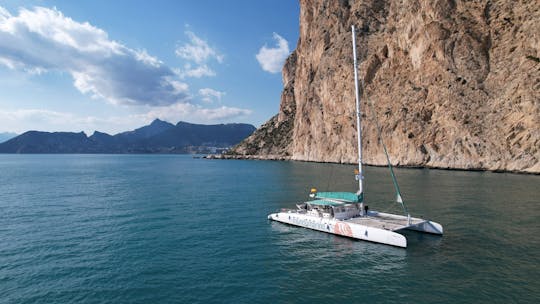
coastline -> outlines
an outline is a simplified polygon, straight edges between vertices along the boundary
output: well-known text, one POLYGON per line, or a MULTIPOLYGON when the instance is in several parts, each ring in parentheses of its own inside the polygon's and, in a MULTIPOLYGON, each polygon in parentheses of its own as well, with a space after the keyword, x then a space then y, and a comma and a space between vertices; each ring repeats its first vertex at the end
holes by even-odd
MULTIPOLYGON (((289 156, 275 155, 241 155, 219 154, 208 154, 201 157, 204 159, 212 159, 235 160, 248 160, 271 161, 289 161, 306 162, 321 163, 334 164, 353 165, 356 163, 349 162, 314 161, 293 159, 289 156)), ((540 175, 540 172, 511 170, 499 170, 501 169, 492 170, 484 168, 459 168, 453 167, 410 165, 392 165, 396 168, 421 169, 434 169, 439 170, 460 171, 481 172, 504 173, 534 175, 540 175)), ((374 167, 385 167, 388 165, 382 164, 363 163, 363 165, 374 167)))

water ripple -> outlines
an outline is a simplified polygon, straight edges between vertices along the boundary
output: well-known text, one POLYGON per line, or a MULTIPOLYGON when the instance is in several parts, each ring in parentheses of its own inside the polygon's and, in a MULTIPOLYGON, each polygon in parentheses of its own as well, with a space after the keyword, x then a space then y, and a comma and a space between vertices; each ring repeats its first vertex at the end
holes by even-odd
MULTIPOLYGON (((0 155, 0 237, 0 303, 330 303, 453 303, 457 302, 492 303, 540 303, 540 261, 537 254, 540 250, 540 229, 536 222, 540 213, 539 176, 427 170, 396 170, 410 208, 417 214, 428 215, 445 225, 445 237, 407 232, 409 248, 403 249, 358 241, 265 220, 267 214, 302 199, 312 185, 329 185, 338 190, 351 190, 356 185, 350 178, 351 166, 300 163, 196 160, 186 156, 164 155, 0 155)), ((382 209, 393 207, 377 203, 392 201, 391 185, 383 168, 366 168, 369 207, 382 209)))

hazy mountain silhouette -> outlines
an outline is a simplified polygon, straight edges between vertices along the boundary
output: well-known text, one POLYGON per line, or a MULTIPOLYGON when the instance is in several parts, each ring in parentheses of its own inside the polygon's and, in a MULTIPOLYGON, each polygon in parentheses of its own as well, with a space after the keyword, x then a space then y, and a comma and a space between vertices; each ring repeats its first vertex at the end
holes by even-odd
POLYGON ((0 153, 181 153, 212 152, 217 148, 225 148, 235 145, 255 131, 255 126, 247 124, 231 124, 205 125, 180 122, 176 125, 156 119, 149 125, 134 130, 112 135, 96 131, 88 138, 84 132, 77 133, 69 132, 52 132, 29 131, 0 144, 0 153))
POLYGON ((0 143, 4 142, 10 139, 15 137, 16 136, 18 135, 16 133, 4 132, 5 133, 0 133, 0 143))

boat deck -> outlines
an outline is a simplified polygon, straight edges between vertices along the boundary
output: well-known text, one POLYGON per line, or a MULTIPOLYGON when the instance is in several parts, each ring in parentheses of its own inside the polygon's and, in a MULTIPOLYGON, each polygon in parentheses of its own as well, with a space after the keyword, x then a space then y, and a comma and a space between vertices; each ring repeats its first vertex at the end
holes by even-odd
POLYGON ((357 217, 349 219, 343 221, 347 222, 363 225, 370 227, 387 230, 394 231, 417 225, 425 221, 426 220, 415 218, 411 218, 411 223, 409 224, 406 217, 400 218, 393 217, 381 215, 377 214, 378 215, 371 215, 363 217, 357 217))

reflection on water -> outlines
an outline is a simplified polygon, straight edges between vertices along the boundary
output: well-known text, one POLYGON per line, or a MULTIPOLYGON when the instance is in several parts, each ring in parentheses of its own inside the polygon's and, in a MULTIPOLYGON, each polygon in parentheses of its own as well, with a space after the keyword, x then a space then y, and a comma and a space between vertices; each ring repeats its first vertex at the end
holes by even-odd
MULTIPOLYGON (((360 250, 366 250, 366 252, 376 254, 391 255, 405 257, 405 250, 396 247, 361 241, 349 238, 326 233, 309 229, 281 223, 273 221, 269 221, 271 228, 278 236, 281 241, 279 245, 286 246, 293 246, 296 244, 311 244, 325 242, 332 246, 320 249, 319 256, 332 255, 344 256, 356 253, 360 250)), ((441 237, 436 238, 440 240, 441 237)))
POLYGON ((408 248, 413 248, 417 246, 421 246, 425 248, 428 247, 436 249, 442 244, 444 240, 444 236, 437 235, 409 230, 404 230, 399 232, 399 233, 403 235, 407 238, 407 242, 408 248))
POLYGON ((303 262, 328 264, 329 267, 333 268, 350 267, 356 264, 355 260, 361 257, 362 272, 365 274, 396 270, 404 267, 406 252, 404 249, 390 246, 356 240, 299 227, 289 225, 272 221, 270 222, 271 230, 277 235, 272 239, 275 239, 275 244, 281 248, 285 249, 284 253, 289 259, 303 262))

